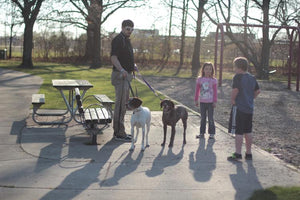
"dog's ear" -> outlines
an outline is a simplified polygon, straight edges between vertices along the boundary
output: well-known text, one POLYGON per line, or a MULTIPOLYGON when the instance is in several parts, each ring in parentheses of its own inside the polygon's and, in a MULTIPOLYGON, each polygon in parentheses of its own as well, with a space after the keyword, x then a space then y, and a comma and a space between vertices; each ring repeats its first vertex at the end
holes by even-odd
POLYGON ((170 104, 172 108, 175 108, 175 105, 173 101, 169 100, 170 104))
POLYGON ((164 100, 161 100, 160 107, 162 108, 164 100))
POLYGON ((142 101, 142 100, 137 97, 132 97, 134 98, 130 98, 128 102, 128 108, 133 109, 135 109, 139 107, 140 105, 141 107, 142 101))

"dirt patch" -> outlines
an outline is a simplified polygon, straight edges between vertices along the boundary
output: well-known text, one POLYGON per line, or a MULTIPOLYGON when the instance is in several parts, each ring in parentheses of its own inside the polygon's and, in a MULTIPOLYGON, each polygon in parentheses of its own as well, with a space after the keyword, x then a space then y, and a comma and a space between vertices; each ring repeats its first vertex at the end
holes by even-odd
MULTIPOLYGON (((300 108, 299 104, 300 100, 300 92, 288 90, 286 83, 277 82, 259 81, 259 84, 261 88, 261 93, 255 101, 254 121, 253 123, 254 143, 262 149, 267 151, 275 155, 286 162, 300 168, 300 108)), ((148 76, 145 78, 155 90, 157 90, 182 103, 195 111, 199 112, 199 108, 196 107, 193 102, 195 86, 195 79, 191 78, 160 77, 148 76)), ((215 121, 225 127, 228 127, 228 124, 230 109, 231 80, 224 80, 221 87, 218 88, 218 103, 214 113, 215 121)))

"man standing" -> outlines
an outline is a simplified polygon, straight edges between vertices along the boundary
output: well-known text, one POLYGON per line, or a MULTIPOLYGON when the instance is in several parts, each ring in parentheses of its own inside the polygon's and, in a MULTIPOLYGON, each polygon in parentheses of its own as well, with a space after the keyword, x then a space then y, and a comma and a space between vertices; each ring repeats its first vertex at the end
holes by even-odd
POLYGON ((235 65, 236 74, 233 79, 232 91, 231 98, 231 103, 237 107, 236 117, 235 144, 235 151, 232 155, 227 158, 229 161, 233 161, 240 160, 242 157, 241 152, 243 140, 243 134, 245 138, 246 148, 245 159, 252 160, 251 146, 252 144, 252 124, 254 105, 254 98, 256 98, 260 92, 259 86, 254 76, 247 72, 249 63, 247 59, 243 57, 238 57, 233 61, 234 67, 235 65))
POLYGON ((122 29, 121 33, 116 36, 112 41, 111 46, 111 61, 113 65, 113 68, 111 76, 111 82, 115 89, 115 104, 113 120, 114 137, 118 140, 131 142, 131 135, 127 135, 125 131, 124 120, 125 115, 126 111, 126 105, 128 101, 129 97, 129 84, 133 77, 134 66, 134 62, 133 49, 129 38, 133 30, 134 24, 131 20, 124 20, 122 23, 122 29))

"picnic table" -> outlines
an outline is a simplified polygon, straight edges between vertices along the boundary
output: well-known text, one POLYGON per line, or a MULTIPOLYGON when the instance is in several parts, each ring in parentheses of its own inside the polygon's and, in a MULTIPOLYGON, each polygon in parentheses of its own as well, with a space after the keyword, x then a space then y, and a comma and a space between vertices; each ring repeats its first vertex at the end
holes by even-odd
POLYGON ((61 113, 55 113, 51 112, 47 113, 40 113, 37 111, 41 105, 45 104, 45 95, 43 94, 33 94, 32 96, 33 112, 32 117, 35 122, 42 125, 53 124, 66 124, 73 120, 72 119, 76 120, 75 116, 77 108, 76 100, 74 91, 76 87, 77 88, 82 91, 81 98, 83 99, 84 95, 86 94, 87 90, 93 87, 93 86, 89 81, 85 80, 62 79, 61 79, 56 79, 52 80, 52 86, 57 89, 60 93, 65 103, 66 107, 66 108, 65 112, 61 113), (66 115, 68 114, 71 116, 65 121, 38 121, 35 116, 61 116, 66 115), (68 94, 68 98, 65 94, 66 90, 68 94))

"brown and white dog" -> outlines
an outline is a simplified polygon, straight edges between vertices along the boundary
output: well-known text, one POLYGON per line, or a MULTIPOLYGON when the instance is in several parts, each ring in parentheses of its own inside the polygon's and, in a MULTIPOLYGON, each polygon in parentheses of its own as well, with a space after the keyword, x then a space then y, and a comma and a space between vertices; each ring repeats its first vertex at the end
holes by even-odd
POLYGON ((186 133, 187 123, 188 113, 186 109, 182 106, 177 106, 175 107, 174 103, 170 100, 163 100, 160 105, 163 110, 163 114, 162 118, 164 134, 163 143, 160 145, 165 146, 167 127, 168 125, 171 126, 171 136, 170 140, 169 147, 172 147, 174 142, 175 134, 175 130, 176 124, 181 118, 183 125, 184 129, 183 136, 183 144, 186 144, 186 133))
POLYGON ((150 128, 151 119, 151 115, 150 110, 146 107, 141 106, 142 102, 139 98, 135 97, 131 99, 130 100, 127 106, 127 109, 133 111, 133 113, 131 117, 131 132, 132 140, 131 144, 130 151, 133 151, 135 147, 134 143, 138 142, 137 141, 138 136, 139 132, 139 128, 142 128, 142 134, 141 151, 144 151, 146 147, 149 147, 148 136, 150 128), (136 128, 136 136, 134 139, 134 128, 136 128), (144 141, 146 138, 146 142, 144 141), (146 143, 146 145, 143 144, 146 143))

